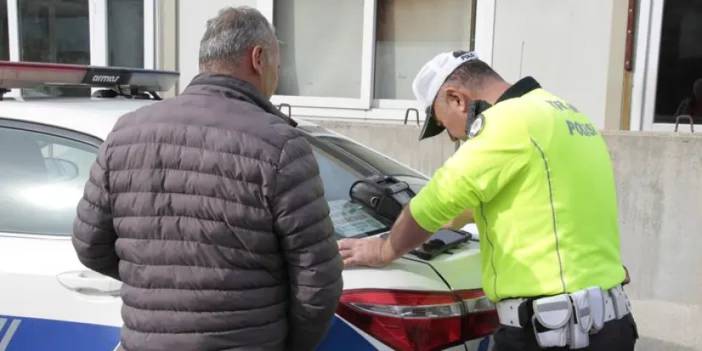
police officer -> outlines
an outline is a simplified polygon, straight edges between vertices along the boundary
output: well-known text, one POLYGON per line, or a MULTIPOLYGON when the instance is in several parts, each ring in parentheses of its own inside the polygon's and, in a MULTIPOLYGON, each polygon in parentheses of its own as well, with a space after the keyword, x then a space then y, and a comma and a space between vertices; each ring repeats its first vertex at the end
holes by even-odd
POLYGON ((451 138, 466 141, 459 149, 434 175, 430 181, 398 217, 387 239, 376 237, 338 242, 346 267, 361 265, 379 267, 384 266, 422 244, 433 233, 451 223, 459 228, 473 213, 480 232, 482 263, 482 286, 487 296, 496 303, 501 326, 495 334, 496 350, 633 350, 637 334, 628 299, 621 286, 626 276, 621 262, 615 186, 610 158, 604 141, 587 117, 571 104, 541 88, 533 78, 527 77, 511 86, 473 53, 460 51, 439 54, 422 68, 413 82, 413 90, 418 100, 427 110, 427 117, 420 139, 436 136, 446 128, 451 138))

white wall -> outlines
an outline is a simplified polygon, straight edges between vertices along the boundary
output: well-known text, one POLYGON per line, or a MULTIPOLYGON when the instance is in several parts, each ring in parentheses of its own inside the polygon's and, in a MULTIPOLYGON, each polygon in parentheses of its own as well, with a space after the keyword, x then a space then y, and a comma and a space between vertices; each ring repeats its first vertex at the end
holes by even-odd
MULTIPOLYGON (((536 1, 518 0, 496 0, 493 65, 508 81, 515 81, 522 76, 532 75, 548 90, 568 100, 591 118, 599 128, 604 128, 608 101, 621 101, 621 82, 617 85, 616 80, 622 81, 621 70, 611 70, 609 65, 623 65, 623 56, 619 61, 620 44, 620 21, 613 21, 613 15, 625 17, 627 12, 621 13, 621 5, 615 9, 612 0, 540 0, 536 1), (618 75, 613 85, 609 79, 611 74, 618 75)), ((618 109, 610 109, 610 115, 618 109)), ((614 119, 619 116, 607 116, 614 119)))
POLYGON ((217 15, 220 9, 231 6, 245 6, 257 7, 258 0, 180 0, 178 11, 178 30, 179 34, 178 43, 178 63, 180 74, 180 83, 179 87, 181 92, 198 72, 198 53, 200 40, 204 34, 206 21, 211 18, 217 15))

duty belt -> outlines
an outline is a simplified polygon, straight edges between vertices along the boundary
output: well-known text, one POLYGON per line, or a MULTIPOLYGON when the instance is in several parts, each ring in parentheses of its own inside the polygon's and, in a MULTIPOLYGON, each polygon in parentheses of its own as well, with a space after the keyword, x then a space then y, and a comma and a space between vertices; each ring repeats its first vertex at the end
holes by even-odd
MULTIPOLYGON (((496 306, 500 324, 507 326, 520 328, 525 326, 526 322, 530 320, 533 309, 526 304, 536 299, 518 298, 499 301, 496 306), (520 320, 520 309, 522 312, 520 320)), ((603 294, 604 304, 604 322, 619 319, 630 312, 630 304, 628 298, 620 284, 603 294), (620 314, 616 314, 615 305, 620 306, 620 314)))
POLYGON ((570 346, 571 350, 589 346, 589 335, 599 332, 606 322, 623 318, 630 313, 631 309, 629 300, 622 287, 619 285, 606 291, 596 287, 586 289, 567 294, 538 298, 525 298, 509 299, 498 302, 496 306, 500 324, 513 327, 522 328, 532 325, 536 339, 541 347, 557 347, 570 346))

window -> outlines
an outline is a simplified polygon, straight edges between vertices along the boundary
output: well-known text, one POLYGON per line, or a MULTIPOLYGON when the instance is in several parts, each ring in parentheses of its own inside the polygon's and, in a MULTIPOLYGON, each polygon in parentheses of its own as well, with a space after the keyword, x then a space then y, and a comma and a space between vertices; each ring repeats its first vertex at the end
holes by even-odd
POLYGON ((280 45, 282 59, 278 94, 283 95, 329 97, 359 98, 361 93, 361 62, 363 23, 363 2, 343 0, 305 0, 297 1, 281 0, 275 2, 274 13, 274 21, 280 45), (342 15, 329 16, 333 13, 342 15))
POLYGON ((343 199, 348 199, 349 189, 354 182, 360 179, 360 175, 349 167, 331 157, 330 155, 319 150, 314 150, 314 154, 319 166, 321 176, 324 181, 325 191, 325 196, 328 201, 331 201, 343 199))
POLYGON ((391 175, 401 175, 400 180, 407 182, 416 194, 425 185, 427 180, 420 174, 415 171, 404 166, 389 158, 385 157, 370 149, 345 139, 327 136, 319 136, 308 139, 313 147, 318 164, 325 191, 325 197, 329 204, 331 217, 337 235, 343 237, 355 237, 379 233, 389 230, 390 223, 386 223, 358 204, 350 201, 349 192, 352 185, 366 175, 376 174, 391 175))
POLYGON ((471 1, 459 0, 428 1, 424 0, 377 0, 375 58, 374 99, 394 99, 415 100, 410 84, 423 64, 440 52, 469 48, 471 36, 471 1))
MULTIPOLYGON (((19 22, 20 57, 22 61, 81 64, 90 64, 89 5, 87 0, 18 0, 19 22)), ((70 88, 44 87, 35 89, 23 89, 23 96, 42 96, 46 95, 59 96, 89 96, 90 88, 70 88)))
POLYGON ((675 123, 675 117, 679 115, 691 115, 696 123, 702 123, 702 47, 699 42, 702 37, 702 2, 689 0, 667 0, 664 4, 658 67, 658 77, 655 108, 654 123, 675 123))
MULTIPOLYGON (((0 60, 7 59, 36 62, 62 63, 101 66, 116 66, 152 69, 155 62, 155 34, 156 0, 0 0, 0 60)), ((34 89, 22 89, 22 94, 26 97, 61 96, 90 96, 90 89, 70 87, 46 87, 34 89)))
POLYGON ((89 176, 90 168, 96 157, 97 147, 70 139, 32 131, 0 127, 0 171, 0 232, 13 233, 70 236, 77 204, 82 196, 84 186, 89 176))
POLYGON ((90 64, 90 45, 88 0, 18 0, 20 32, 21 60, 28 61, 62 63, 90 64))
POLYGON ((279 86, 274 102, 306 107, 326 107, 348 109, 367 110, 373 107, 403 109, 414 106, 414 97, 411 90, 411 82, 423 64, 439 52, 471 48, 474 0, 443 0, 437 1, 415 0, 304 0, 294 1, 278 0, 271 2, 273 20, 281 47, 281 70, 279 86))
POLYGON ((335 137, 320 136, 318 139, 331 144, 356 157, 365 162, 373 168, 379 170, 382 174, 390 176, 403 176, 417 178, 424 178, 424 176, 410 168, 407 167, 388 157, 359 144, 346 139, 335 137))
POLYGON ((108 0, 107 6, 108 34, 108 65, 113 66, 144 68, 144 0, 108 0))
POLYGON ((7 4, 7 0, 0 0, 0 60, 9 60, 9 42, 8 23, 7 4))
POLYGON ((324 184, 325 196, 330 208, 330 217, 334 225, 336 235, 342 237, 354 237, 378 233, 389 230, 389 225, 376 218, 372 213, 359 204, 351 202, 349 195, 349 191, 354 182, 360 179, 360 175, 345 164, 339 160, 321 150, 315 150, 314 153, 318 163, 320 171, 320 175, 324 184))

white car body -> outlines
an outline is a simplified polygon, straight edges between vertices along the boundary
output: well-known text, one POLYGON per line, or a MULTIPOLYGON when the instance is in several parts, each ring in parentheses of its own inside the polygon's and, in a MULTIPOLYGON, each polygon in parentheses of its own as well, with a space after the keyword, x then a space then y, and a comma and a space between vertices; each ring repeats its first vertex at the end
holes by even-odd
MULTIPOLYGON (((69 236, 61 236, 0 232, 0 351, 31 350, 112 350, 116 346, 122 321, 120 313, 121 303, 118 292, 121 283, 88 270, 78 261, 69 236)), ((468 242, 450 255, 446 254, 433 260, 429 263, 415 258, 400 259, 384 269, 347 269, 343 273, 345 291, 359 289, 383 289, 440 292, 454 290, 480 289, 480 257, 477 242, 468 242)), ((0 129, 3 121, 19 121, 56 127, 84 134, 104 140, 119 117, 123 114, 154 102, 119 98, 67 98, 20 101, 10 100, 0 101, 0 129)), ((387 345, 360 329, 337 316, 330 332, 320 349, 353 350, 392 350, 387 345)), ((492 341, 488 336, 453 346, 449 350, 487 350, 492 341)), ((77 203, 83 191, 63 193, 24 194, 41 198, 42 202, 50 204, 56 196, 63 202, 67 195, 77 203)), ((303 121, 300 126, 314 126, 303 121)))

